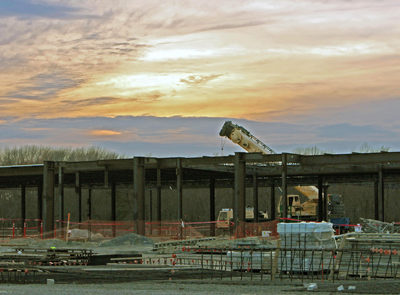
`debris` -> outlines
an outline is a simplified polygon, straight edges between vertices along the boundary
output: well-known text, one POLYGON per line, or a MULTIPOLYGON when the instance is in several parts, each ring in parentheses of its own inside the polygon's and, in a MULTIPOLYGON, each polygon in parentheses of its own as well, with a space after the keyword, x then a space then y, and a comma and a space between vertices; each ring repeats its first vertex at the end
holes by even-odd
POLYGON ((54 285, 55 284, 55 280, 53 279, 47 279, 46 283, 47 281, 47 285, 54 285))
POLYGON ((125 246, 142 245, 146 245, 153 246, 154 242, 149 238, 137 234, 131 233, 132 234, 128 234, 121 236, 117 237, 111 240, 103 242, 98 246, 102 247, 106 247, 125 246))
POLYGON ((311 283, 307 285, 307 291, 313 291, 318 289, 318 285, 315 283, 311 283))
POLYGON ((344 287, 345 286, 341 285, 337 288, 337 291, 344 291, 344 287))
POLYGON ((356 286, 348 286, 348 290, 352 291, 356 290, 356 286))

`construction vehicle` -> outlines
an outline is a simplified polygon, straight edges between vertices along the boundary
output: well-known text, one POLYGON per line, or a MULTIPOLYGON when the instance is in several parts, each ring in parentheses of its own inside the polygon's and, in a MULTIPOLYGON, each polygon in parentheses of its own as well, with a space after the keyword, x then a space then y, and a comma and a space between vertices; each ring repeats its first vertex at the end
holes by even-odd
MULTIPOLYGON (((218 215, 216 226, 217 232, 222 233, 223 233, 229 229, 233 220, 233 209, 231 208, 222 208, 218 215)), ((254 208, 252 207, 246 207, 245 213, 245 217, 246 221, 250 222, 255 220, 254 208)), ((259 221, 264 221, 268 220, 268 214, 267 212, 259 211, 258 213, 258 217, 259 221)))
MULTIPOLYGON (((314 186, 296 186, 294 187, 301 195, 287 195, 288 213, 289 216, 297 217, 304 220, 314 220, 317 218, 318 198, 318 189, 314 186)), ((232 142, 236 143, 249 152, 259 152, 263 154, 275 154, 274 150, 269 147, 243 127, 239 125, 235 124, 230 121, 226 121, 219 133, 220 136, 229 138, 232 142)), ((281 214, 282 195, 278 204, 278 214, 281 214)), ((330 196, 334 195, 328 195, 328 202, 331 206, 335 205, 330 201, 330 196)), ((337 195, 335 195, 335 204, 337 203, 337 195)), ((329 211, 333 211, 332 207, 329 211)))

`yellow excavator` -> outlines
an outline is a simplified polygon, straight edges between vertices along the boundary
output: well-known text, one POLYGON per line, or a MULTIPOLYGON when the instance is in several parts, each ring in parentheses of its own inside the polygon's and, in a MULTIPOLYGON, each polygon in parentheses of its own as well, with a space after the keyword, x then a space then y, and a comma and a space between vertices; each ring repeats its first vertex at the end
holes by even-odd
MULTIPOLYGON (((295 186, 294 188, 302 195, 287 195, 287 203, 289 206, 289 215, 306 220, 316 220, 318 212, 317 213, 318 203, 318 189, 314 186, 295 186)), ((259 152, 263 154, 274 154, 275 152, 269 147, 243 127, 239 125, 235 124, 230 121, 226 121, 220 131, 219 136, 226 137, 249 152, 259 152)), ((280 206, 282 199, 282 195, 278 204, 278 212, 280 215, 280 206)), ((328 202, 330 196, 328 194, 328 202)))

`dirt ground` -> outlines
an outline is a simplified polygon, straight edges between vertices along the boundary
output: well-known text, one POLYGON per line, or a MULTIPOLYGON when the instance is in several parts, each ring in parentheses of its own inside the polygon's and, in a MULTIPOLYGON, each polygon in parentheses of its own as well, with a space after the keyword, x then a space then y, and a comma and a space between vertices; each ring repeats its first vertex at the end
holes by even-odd
POLYGON ((288 295, 299 294, 317 294, 322 295, 345 294, 399 294, 400 288, 400 283, 393 281, 385 281, 353 282, 349 281, 343 282, 344 290, 338 292, 337 287, 343 284, 339 282, 334 284, 317 282, 318 289, 308 292, 301 282, 280 281, 273 284, 266 283, 260 284, 253 282, 199 281, 185 280, 183 281, 150 281, 112 284, 63 284, 47 285, 43 284, 39 285, 0 285, 0 294, 20 295, 25 294, 40 295, 61 294, 59 295, 84 294, 94 294, 101 295, 116 294, 120 295, 131 294, 164 294, 168 295, 179 294, 204 295, 223 294, 240 294, 244 295, 269 294, 284 294, 288 295), (348 286, 354 286, 355 290, 348 290, 348 286))

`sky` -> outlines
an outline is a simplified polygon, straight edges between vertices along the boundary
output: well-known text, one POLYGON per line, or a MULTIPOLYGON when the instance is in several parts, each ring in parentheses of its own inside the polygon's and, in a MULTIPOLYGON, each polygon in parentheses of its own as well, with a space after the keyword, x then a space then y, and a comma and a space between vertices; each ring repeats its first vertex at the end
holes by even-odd
POLYGON ((332 153, 345 153, 355 151, 366 142, 372 147, 389 147, 391 152, 400 150, 400 25, 400 2, 396 0, 302 0, 298 1, 280 0, 199 0, 193 1, 128 0, 0 0, 0 148, 28 145, 67 147, 99 146, 128 156, 185 156, 226 155, 243 150, 217 134, 226 119, 241 125, 277 152, 290 152, 300 148, 315 146, 332 153))

